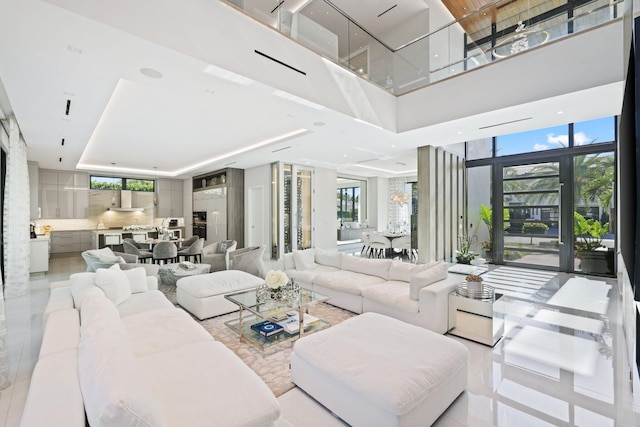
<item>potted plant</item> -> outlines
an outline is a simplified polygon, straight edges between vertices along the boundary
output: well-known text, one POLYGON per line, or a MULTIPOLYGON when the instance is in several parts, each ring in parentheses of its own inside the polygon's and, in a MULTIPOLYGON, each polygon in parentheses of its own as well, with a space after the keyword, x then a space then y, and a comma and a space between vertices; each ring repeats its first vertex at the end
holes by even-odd
POLYGON ((456 252, 456 259, 458 263, 463 264, 470 264, 473 259, 475 259, 475 255, 470 249, 473 243, 477 242, 477 236, 470 236, 462 235, 458 237, 458 246, 459 248, 456 252))
POLYGON ((577 212, 574 212, 575 253, 577 258, 581 260, 580 265, 582 272, 587 273, 612 274, 613 270, 613 251, 610 251, 602 246, 602 241, 604 237, 609 231, 609 223, 601 224, 597 219, 587 219, 577 212))
MULTIPOLYGON (((484 204, 480 204, 480 217, 483 222, 487 226, 489 234, 489 239, 484 241, 481 243, 484 257, 489 261, 491 261, 494 259, 493 254, 493 245, 492 241, 493 235, 493 228, 492 209, 484 204)), ((506 207, 503 210, 503 229, 506 231, 510 226, 509 220, 510 218, 509 211, 506 207)))

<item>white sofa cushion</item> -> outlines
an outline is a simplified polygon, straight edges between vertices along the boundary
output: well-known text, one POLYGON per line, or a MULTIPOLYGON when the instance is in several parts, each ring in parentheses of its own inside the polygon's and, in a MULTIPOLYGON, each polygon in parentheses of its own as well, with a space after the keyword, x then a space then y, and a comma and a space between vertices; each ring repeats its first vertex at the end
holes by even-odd
POLYGON ((434 262, 426 264, 414 264, 405 262, 397 261, 393 261, 390 266, 389 271, 389 275, 388 280, 403 281, 408 283, 410 281, 411 277, 436 265, 438 262, 434 262))
POLYGON ((95 285, 95 279, 96 273, 92 272, 84 272, 82 273, 77 273, 70 276, 71 290, 74 305, 76 309, 80 310, 84 302, 95 297, 105 297, 104 291, 95 285))
POLYGON ((444 262, 437 262, 432 267, 413 276, 410 280, 410 298, 416 301, 419 301, 419 293, 420 289, 433 283, 448 278, 448 264, 444 262))
POLYGON ((132 294, 130 285, 126 274, 119 268, 118 264, 115 264, 107 269, 102 269, 100 268, 96 270, 95 285, 102 289, 107 297, 117 305, 118 305, 127 300, 132 294))
POLYGON ((294 269, 296 268, 295 263, 295 261, 293 253, 287 253, 283 255, 284 270, 289 270, 294 269))
POLYGON ((39 355, 39 359, 58 352, 77 349, 79 344, 80 332, 80 320, 78 310, 71 308, 70 309, 62 310, 51 313, 44 330, 42 342, 39 355))
POLYGON ((46 324, 50 315, 58 311, 74 308, 74 301, 72 295, 70 285, 65 287, 55 288, 50 289, 50 296, 43 314, 43 326, 46 326, 46 324))
POLYGON ((295 268, 300 271, 312 269, 318 265, 315 262, 314 249, 306 249, 304 250, 299 250, 293 251, 293 255, 295 262, 295 268))
POLYGON ((78 378, 78 348, 51 354, 39 360, 35 366, 31 378, 28 394, 19 427, 64 426, 86 426, 85 413, 82 395, 78 378))
POLYGON ((194 322, 193 318, 183 310, 171 307, 131 315, 121 318, 131 342, 133 352, 136 357, 140 357, 164 351, 196 342, 213 340, 212 336, 198 323, 194 322))
POLYGON ((124 317, 135 314, 154 310, 174 307, 173 305, 162 292, 157 290, 155 291, 149 291, 142 293, 133 294, 130 298, 117 306, 116 308, 120 316, 124 317))
POLYGON ((131 293, 136 293, 145 292, 149 290, 149 284, 147 280, 146 271, 144 268, 140 267, 126 270, 123 270, 128 280, 131 289, 131 293))
POLYGON ((366 287, 382 283, 386 280, 379 277, 350 271, 344 271, 339 271, 317 275, 313 280, 313 286, 317 285, 336 290, 356 295, 362 295, 361 290, 366 287))
POLYGON ((414 300, 409 297, 409 283, 402 281, 388 281, 383 283, 363 288, 362 291, 362 296, 372 301, 375 301, 386 306, 403 312, 416 314, 419 313, 419 302, 414 300))
POLYGON ((162 402, 166 402, 161 409, 167 426, 244 426, 249 427, 270 426, 279 418, 280 410, 278 402, 266 385, 242 360, 220 342, 210 341, 198 342, 140 358, 140 370, 145 377, 153 394, 162 402))
POLYGON ((111 426, 160 426, 164 425, 159 404, 147 388, 137 362, 131 350, 131 345, 123 324, 112 302, 104 298, 94 298, 85 302, 81 311, 82 323, 80 343, 78 353, 78 373, 88 421, 92 427, 111 426))
POLYGON ((296 270, 289 270, 285 271, 288 277, 294 279, 302 284, 312 285, 313 281, 318 275, 327 273, 332 272, 341 271, 334 267, 322 265, 317 265, 317 267, 309 270, 300 271, 296 270))
POLYGON ((345 270, 372 276, 376 276, 385 280, 388 280, 389 276, 389 269, 392 262, 391 260, 370 259, 364 259, 353 256, 344 256, 342 262, 342 269, 345 270))
POLYGON ((342 258, 343 254, 336 251, 331 251, 315 248, 315 262, 320 265, 333 267, 338 269, 342 269, 342 258))

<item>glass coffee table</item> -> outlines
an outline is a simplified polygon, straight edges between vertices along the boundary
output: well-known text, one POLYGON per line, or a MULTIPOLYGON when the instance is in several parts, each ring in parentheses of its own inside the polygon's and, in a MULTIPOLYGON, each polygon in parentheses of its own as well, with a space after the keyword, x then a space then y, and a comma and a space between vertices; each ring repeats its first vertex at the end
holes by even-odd
POLYGON ((310 306, 327 300, 331 297, 301 287, 299 300, 291 301, 276 301, 258 302, 255 289, 225 295, 226 299, 238 305, 240 309, 238 318, 225 322, 227 326, 239 334, 240 340, 253 345, 263 351, 269 347, 281 343, 294 340, 306 334, 318 331, 331 325, 327 322, 309 315, 308 310, 310 306), (265 321, 277 324, 282 327, 269 336, 264 335, 265 331, 256 326, 265 321), (281 326, 287 324, 286 328, 281 326), (304 318, 307 322, 303 323, 304 318))

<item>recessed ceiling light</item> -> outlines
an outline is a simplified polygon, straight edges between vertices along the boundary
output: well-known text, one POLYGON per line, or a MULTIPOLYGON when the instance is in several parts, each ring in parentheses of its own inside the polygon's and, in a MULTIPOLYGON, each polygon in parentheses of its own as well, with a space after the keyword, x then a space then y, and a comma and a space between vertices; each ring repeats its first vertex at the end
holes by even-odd
POLYGON ((397 146, 394 144, 392 144, 391 147, 394 148, 397 146))
POLYGON ((440 56, 438 54, 434 54, 435 59, 436 58, 440 56))
POLYGON ((346 154, 344 154, 343 157, 345 157, 345 158, 349 156, 346 154))
POLYGON ((457 132, 459 135, 463 133, 462 131, 459 131, 457 132))
POLYGON ((558 111, 557 114, 559 114, 559 115, 564 113, 564 111, 560 110, 562 111, 558 111))
POLYGON ((314 122, 313 125, 320 127, 326 126, 325 125, 325 123, 320 121, 316 122, 314 122))
POLYGON ((158 79, 163 78, 163 74, 160 72, 154 69, 150 68, 141 68, 140 70, 141 74, 142 74, 148 77, 158 79))

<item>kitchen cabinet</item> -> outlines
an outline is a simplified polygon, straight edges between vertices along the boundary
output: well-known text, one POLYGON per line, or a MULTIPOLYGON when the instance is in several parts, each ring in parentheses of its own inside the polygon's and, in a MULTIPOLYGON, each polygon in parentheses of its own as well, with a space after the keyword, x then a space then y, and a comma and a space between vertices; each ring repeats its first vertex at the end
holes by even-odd
POLYGON ((88 174, 62 171, 40 170, 40 196, 41 218, 69 219, 78 218, 88 218, 88 200, 89 178, 88 174))
POLYGON ((51 243, 51 253, 55 254, 75 252, 80 252, 86 250, 97 249, 97 233, 94 231, 52 231, 50 235, 51 243))
POLYGON ((29 271, 31 274, 36 273, 43 273, 48 271, 49 267, 49 237, 39 237, 35 239, 30 239, 30 267, 29 271))
POLYGON ((158 202, 157 209, 157 217, 163 218, 172 217, 184 217, 183 200, 183 182, 180 180, 158 179, 157 184, 157 198, 158 202))

